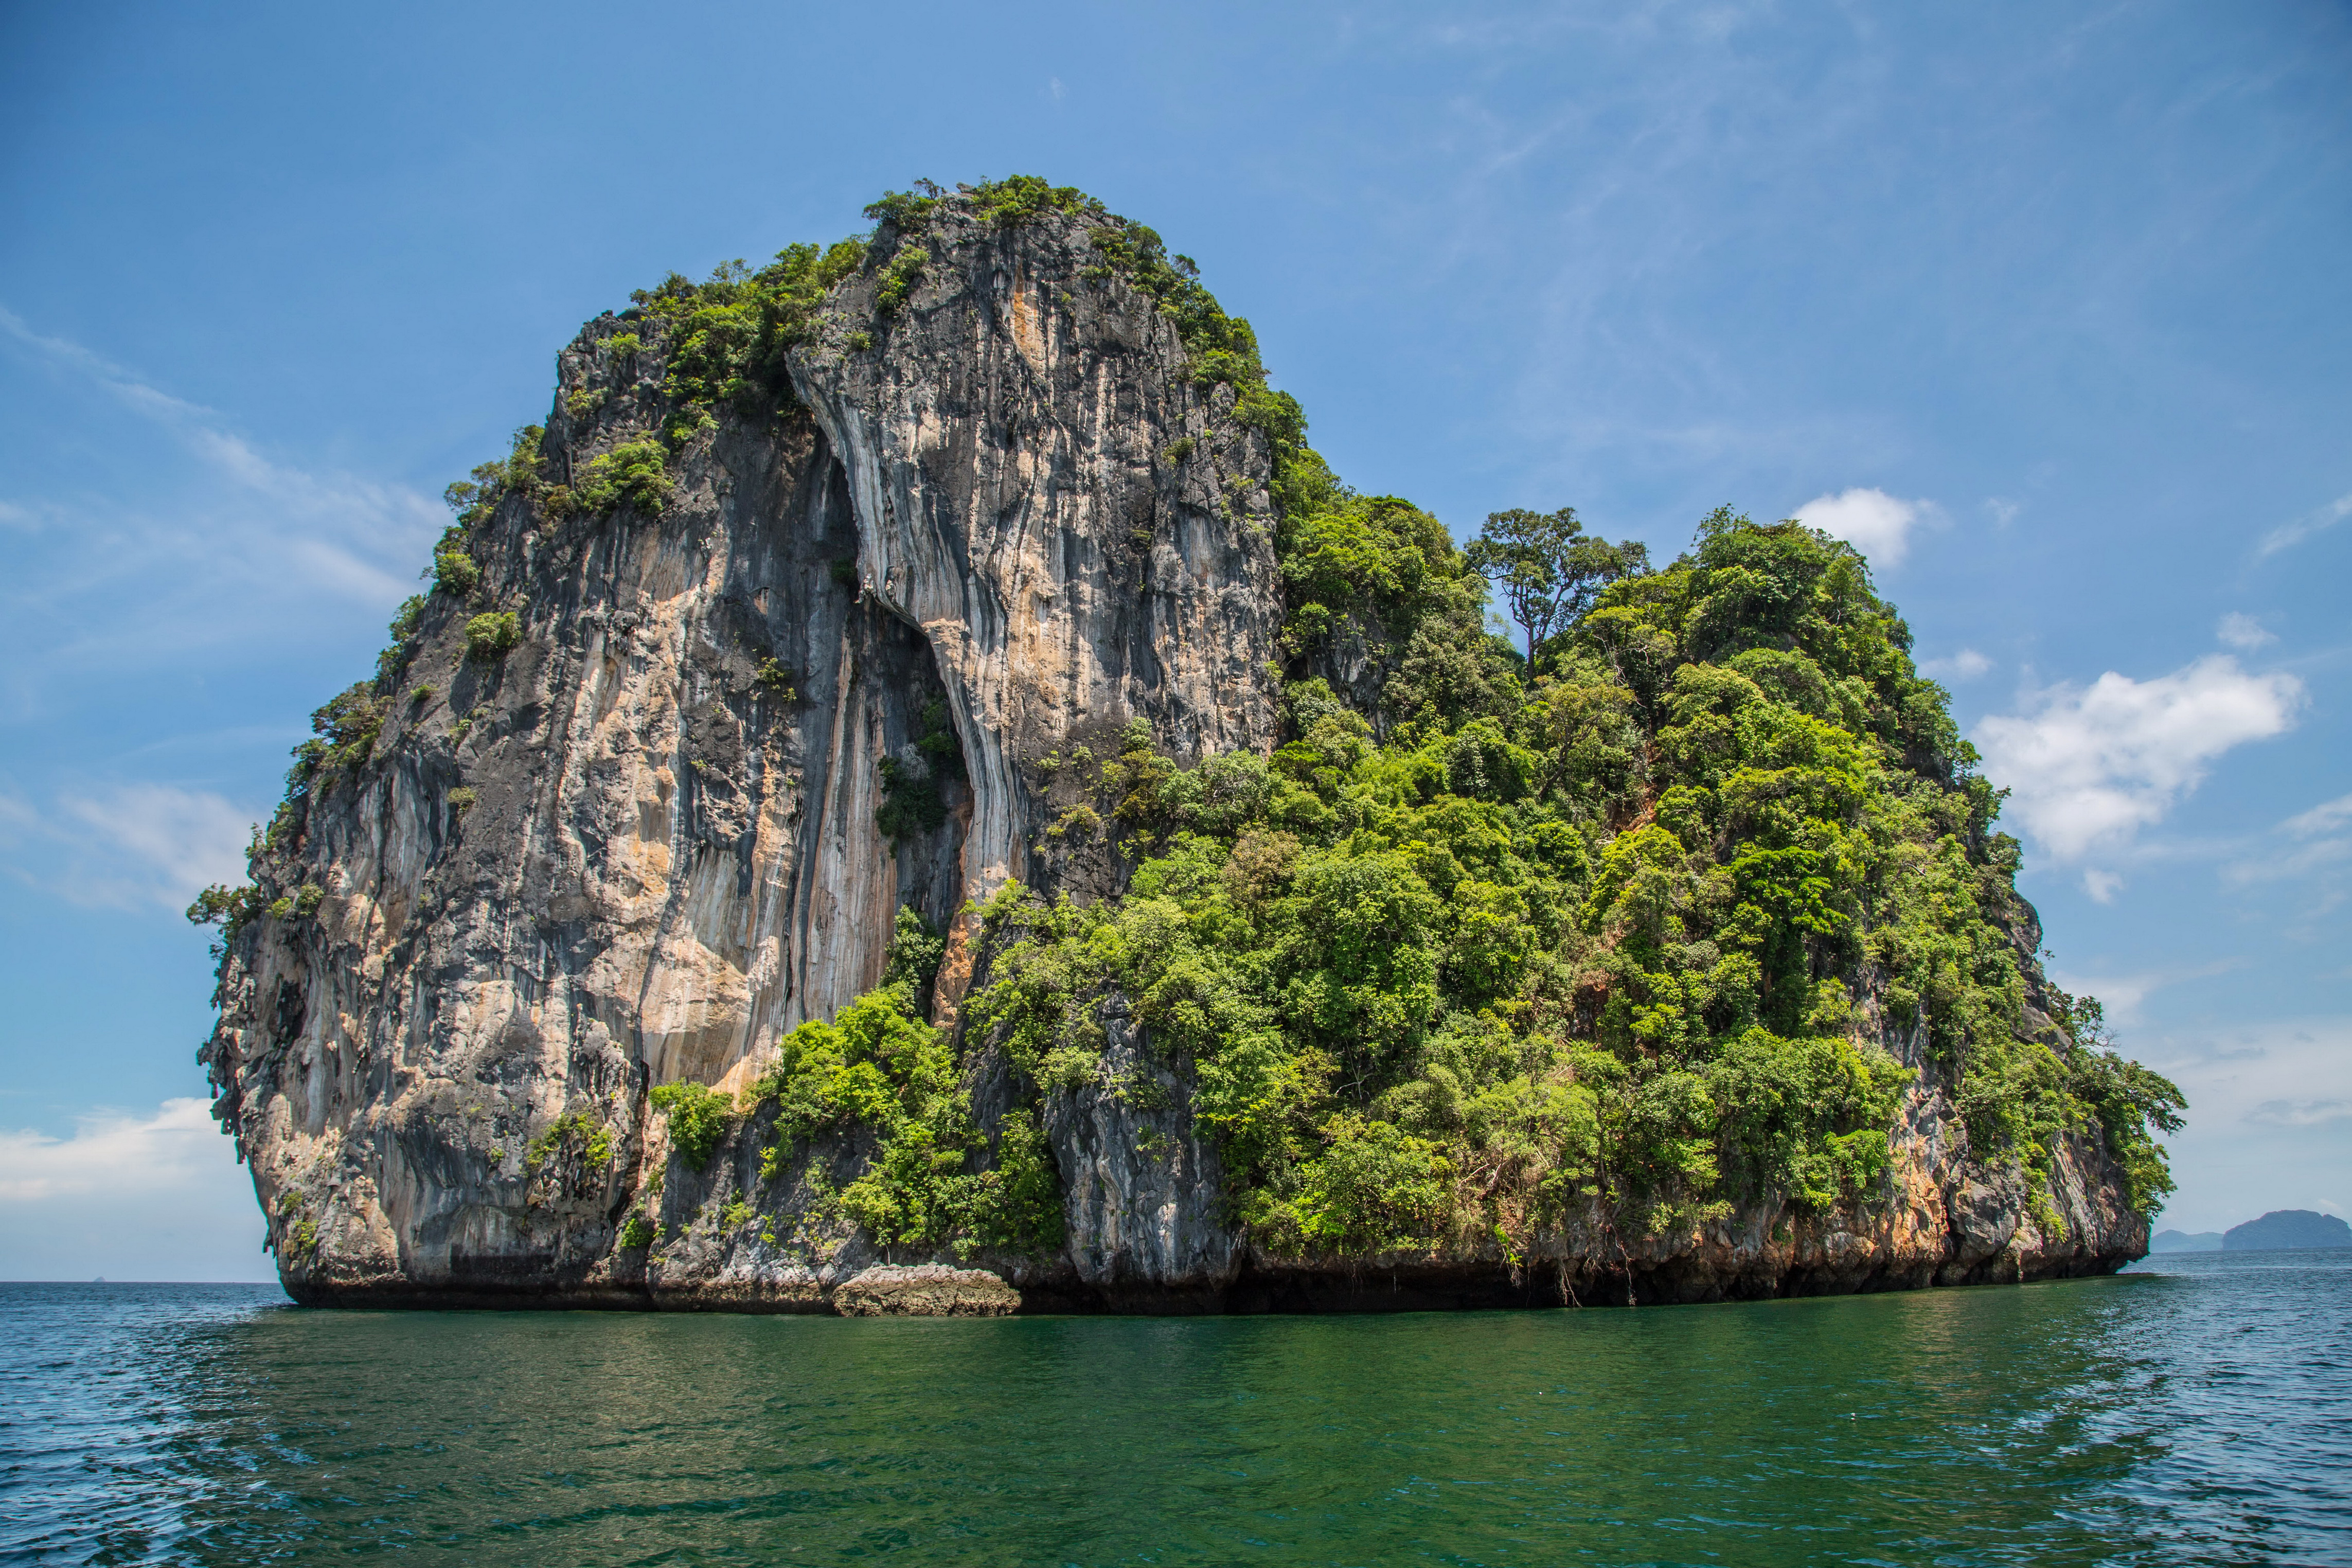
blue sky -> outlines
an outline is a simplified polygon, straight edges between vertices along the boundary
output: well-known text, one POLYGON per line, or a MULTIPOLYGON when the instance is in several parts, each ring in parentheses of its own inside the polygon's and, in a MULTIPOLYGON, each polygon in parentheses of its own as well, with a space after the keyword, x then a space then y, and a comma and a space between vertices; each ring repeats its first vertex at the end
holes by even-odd
POLYGON ((267 816, 309 710, 365 671, 442 519, 437 491, 546 411, 555 352, 583 321, 663 275, 853 232, 881 189, 1028 171, 1082 186, 1160 229, 1259 331, 1276 379, 1305 402, 1316 443, 1360 489, 1410 495, 1466 533, 1492 509, 1559 506, 1670 556, 1711 506, 1807 517, 1862 542, 2010 800, 2060 978, 2106 997, 2125 1047, 2178 1076, 2195 1101, 2167 1225, 2217 1228, 2274 1207, 2352 1208, 2352 627, 2341 590, 2352 560, 2352 11, 2268 0, 2242 5, 809 6, 8 6, 0 73, 0 1275, 266 1278, 250 1196, 196 1104, 210 961, 177 912, 197 884, 235 875, 247 824, 267 816))

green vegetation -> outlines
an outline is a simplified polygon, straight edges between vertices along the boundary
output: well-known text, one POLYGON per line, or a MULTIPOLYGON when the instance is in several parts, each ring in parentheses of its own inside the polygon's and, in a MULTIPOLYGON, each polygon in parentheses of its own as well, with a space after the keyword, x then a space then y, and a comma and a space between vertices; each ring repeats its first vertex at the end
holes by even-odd
POLYGON ((1529 658, 1554 628, 1581 619, 1604 584, 1648 569, 1647 548, 1633 541, 1615 545, 1585 535, 1572 508, 1547 514, 1518 509, 1490 514, 1481 537, 1465 551, 1466 564, 1500 588, 1512 617, 1526 632, 1529 658))
POLYGON ((877 812, 877 825, 893 843, 904 842, 940 828, 948 814, 942 788, 946 781, 965 776, 962 754, 943 696, 926 704, 921 713, 922 731, 913 743, 919 757, 911 761, 887 756, 879 764, 884 791, 883 803, 877 812))
POLYGON ((466 625, 466 657, 469 661, 485 664, 497 663, 521 642, 521 631, 517 615, 512 612, 491 612, 474 616, 466 625))
POLYGON ((471 593, 480 581, 480 569, 471 555, 459 546, 448 545, 436 551, 434 570, 434 592, 461 598, 471 593))
MULTIPOLYGON (((866 1130, 878 1147, 862 1173, 835 1196, 837 1209, 885 1244, 950 1247, 965 1256, 979 1247, 1044 1252, 1059 1245, 1064 1222, 1059 1180, 1037 1116, 1024 1108, 1006 1114, 992 1139, 976 1124, 950 1035, 924 1022, 916 1009, 918 994, 932 979, 943 944, 920 920, 902 910, 884 985, 845 1007, 832 1023, 805 1022, 782 1038, 777 1067, 748 1091, 754 1102, 774 1102, 776 1135, 785 1143, 803 1144, 820 1136, 866 1130), (992 1149, 990 1169, 971 1168, 992 1149)), ((773 1179, 784 1163, 781 1146, 762 1158, 762 1174, 773 1179)))
POLYGON ((672 1146, 697 1172, 704 1169, 728 1130, 730 1106, 728 1098, 699 1083, 680 1082, 656 1086, 648 1096, 654 1109, 666 1114, 672 1146))
POLYGON ((966 1016, 1048 1089, 1091 1077, 1103 1047, 1102 1005, 1121 995, 1158 1054, 1198 1082, 1197 1112, 1220 1136, 1244 1223, 1276 1251, 1352 1255, 1497 1238, 1517 1257, 1537 1227, 1575 1217, 1644 1236, 1685 1230, 1753 1202, 1819 1212, 1876 1191, 1907 1072, 1872 1040, 1907 1037, 1954 1082, 1976 1153, 2044 1175, 2063 1131, 2097 1130, 2147 1205, 2169 1188, 2150 1130, 2177 1127, 2178 1090, 2095 1046, 2095 1004, 2065 1001, 2050 1037, 2037 1038, 2014 946, 2016 843, 1990 828, 1998 803, 1854 551, 1801 525, 1710 515, 1689 554, 1650 573, 1637 551, 1581 539, 1570 514, 1500 513, 1467 552, 1406 502, 1349 493, 1305 450, 1293 457, 1279 535, 1296 670, 1345 626, 1384 648, 1393 673, 1365 711, 1303 672, 1286 689, 1294 738, 1269 760, 1233 755, 1179 771, 1137 733, 1090 777, 1092 805, 1139 867, 1125 900, 1081 907, 1007 889, 984 914, 997 957, 966 1016), (1479 629, 1486 570, 1513 589, 1531 659, 1479 629), (1867 976, 1879 976, 1879 1014, 1857 1010, 1867 976))
POLYGON ((793 702, 798 700, 796 686, 797 675, 793 669, 772 658, 763 658, 755 668, 754 682, 766 694, 781 701, 793 702))
POLYGON ((625 1249, 650 1247, 656 1237, 655 1225, 642 1214, 632 1214, 620 1227, 617 1238, 618 1247, 625 1249))
POLYGON ((525 1166, 533 1173, 555 1160, 576 1155, 584 1166, 594 1171, 608 1165, 612 1155, 611 1132, 601 1116, 576 1110, 558 1118, 525 1146, 525 1166))
POLYGON ((656 440, 637 440, 624 443, 591 460, 585 467, 581 483, 570 493, 575 504, 590 511, 603 513, 625 503, 646 515, 656 515, 667 506, 675 488, 667 472, 667 450, 656 440))
POLYGON ((908 239, 901 242, 884 270, 877 299, 878 307, 886 312, 894 311, 902 305, 923 274, 929 260, 929 252, 919 240, 908 239))

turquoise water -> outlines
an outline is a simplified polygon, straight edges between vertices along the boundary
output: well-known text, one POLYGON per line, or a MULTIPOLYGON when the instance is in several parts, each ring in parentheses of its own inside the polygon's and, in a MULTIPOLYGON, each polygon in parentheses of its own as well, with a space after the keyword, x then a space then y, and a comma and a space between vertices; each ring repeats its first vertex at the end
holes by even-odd
POLYGON ((0 1286, 0 1561, 105 1563, 1276 1563, 1285 1564, 2352 1563, 2352 1252, 2165 1257, 2116 1279, 1756 1305, 1332 1319, 884 1321, 588 1314, 331 1313, 292 1309, 272 1289, 177 1286, 0 1286))

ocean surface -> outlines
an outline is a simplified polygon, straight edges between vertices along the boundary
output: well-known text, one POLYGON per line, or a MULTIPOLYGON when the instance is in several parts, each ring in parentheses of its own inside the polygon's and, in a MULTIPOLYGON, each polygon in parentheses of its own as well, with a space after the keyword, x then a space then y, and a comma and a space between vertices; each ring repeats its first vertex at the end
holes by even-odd
POLYGON ((273 1287, 0 1284, 0 1562, 19 1563, 915 1564, 2352 1563, 2352 1251, 2160 1256, 2117 1279, 1752 1305, 1347 1318, 909 1321, 572 1313, 358 1313, 296 1310, 273 1287))

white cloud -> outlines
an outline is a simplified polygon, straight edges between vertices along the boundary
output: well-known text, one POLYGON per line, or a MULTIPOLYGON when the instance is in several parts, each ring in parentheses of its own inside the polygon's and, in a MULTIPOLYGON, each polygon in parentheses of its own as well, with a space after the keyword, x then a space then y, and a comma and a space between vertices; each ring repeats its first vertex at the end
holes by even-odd
POLYGON ((2352 824, 2352 793, 2315 806, 2280 824, 2281 830, 2299 837, 2314 837, 2352 824))
POLYGON ((2276 635, 2271 632, 2252 616, 2234 612, 2222 616, 2217 627, 2217 638, 2226 645, 2244 650, 2252 650, 2277 640, 2276 635))
POLYGON ((1984 509, 1992 519, 1996 528, 2004 528, 2019 515, 2021 510, 2021 504, 2006 498, 1991 497, 1983 501, 1984 509))
POLYGON ((2118 874, 2093 868, 2084 869, 2083 879, 2085 891, 2095 901, 2104 905, 2112 903, 2116 894, 2124 885, 2124 879, 2118 874))
POLYGON ((248 1178, 235 1160, 233 1145, 214 1122, 203 1098, 166 1100, 151 1114, 102 1110, 83 1115, 69 1138, 32 1131, 0 1131, 0 1270, 14 1279, 90 1278, 192 1279, 263 1279, 271 1273, 257 1247, 263 1229, 248 1178))
POLYGON ((2266 559, 2337 524, 2352 513, 2352 494, 2347 494, 2305 516, 2282 525, 2264 536, 2257 547, 2256 560, 2266 559))
POLYGON ((235 884, 245 880, 245 847, 255 816, 214 793, 158 784, 97 786, 58 797, 47 811, 21 796, 0 794, 0 851, 17 876, 78 905, 133 910, 158 907, 177 912, 205 886, 216 882, 235 884))
POLYGON ((2169 675, 2139 682, 2110 670, 2086 689, 2062 684, 2029 695, 2024 714, 1987 717, 1971 736, 1984 755, 1986 776, 2012 792, 2009 810, 2050 854, 2061 860, 2077 860, 2097 847, 2123 847, 2143 827, 2153 826, 2201 781, 2212 762, 2237 745, 2281 734, 2292 727, 2305 697, 2303 684, 2289 673, 2249 674, 2228 655, 2210 655, 2169 675))
POLYGON ((1964 647, 1951 656, 1919 661, 1917 668, 1921 674, 1936 679, 1955 683, 1969 680, 1981 676, 1994 668, 1995 661, 1973 648, 1964 647))
POLYGON ((1935 510, 1931 502, 1900 500, 1874 488, 1853 488, 1832 495, 1823 494, 1798 509, 1792 515, 1836 538, 1855 545, 1875 566, 1893 568, 1905 560, 1912 530, 1935 510))
POLYGON ((2315 1192, 2342 1192, 2352 1176, 2352 1140, 2347 1140, 2344 1107, 2352 1106, 2352 1015, 2268 1019, 2127 1037, 2124 1049, 2179 1085, 2188 1100, 2186 1130, 2169 1142, 2181 1192, 2166 1223, 2185 1230, 2221 1229, 2275 1208, 2317 1206, 2315 1192))

